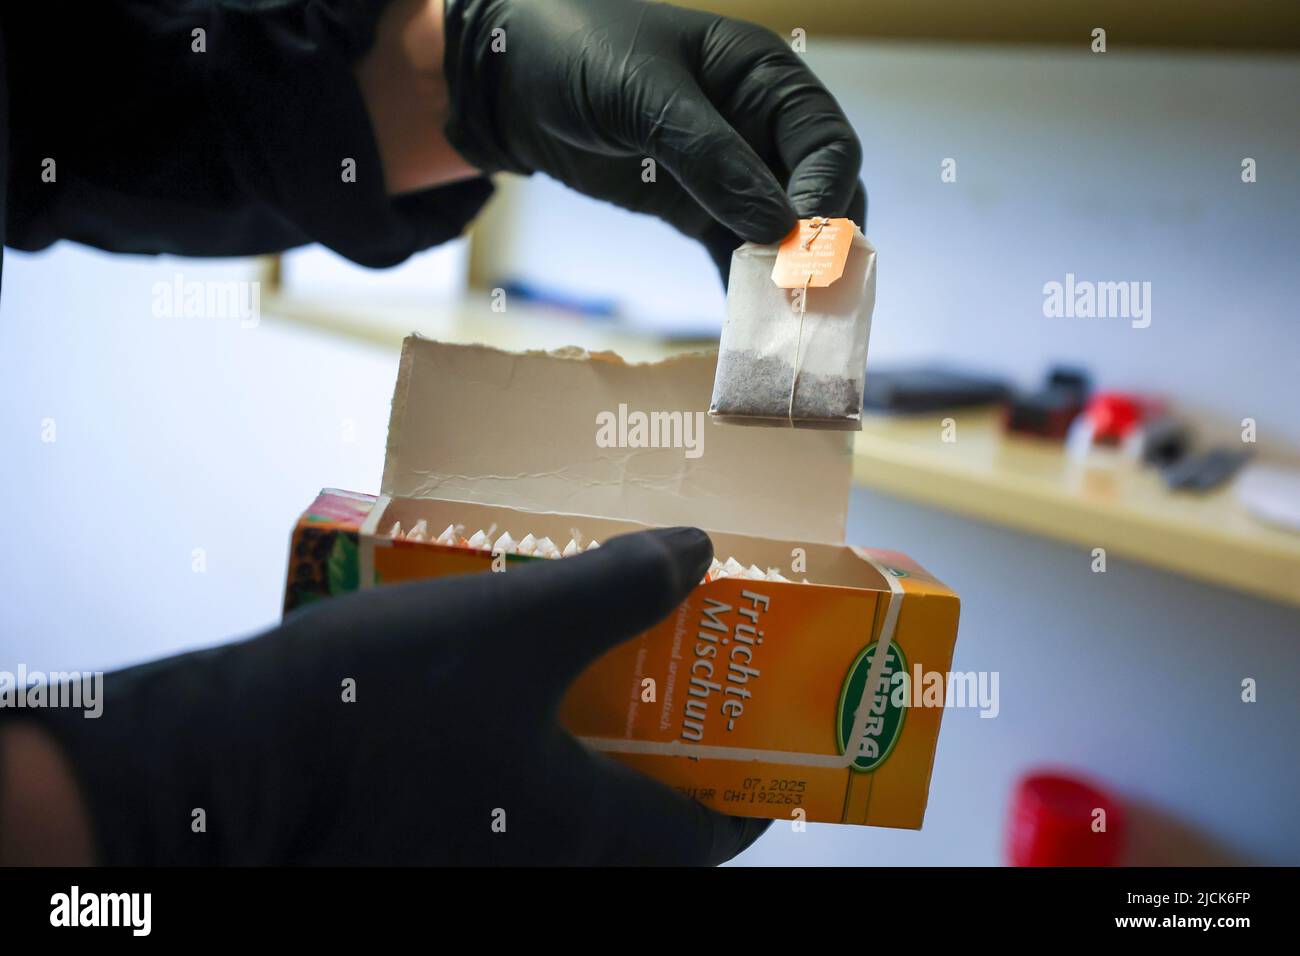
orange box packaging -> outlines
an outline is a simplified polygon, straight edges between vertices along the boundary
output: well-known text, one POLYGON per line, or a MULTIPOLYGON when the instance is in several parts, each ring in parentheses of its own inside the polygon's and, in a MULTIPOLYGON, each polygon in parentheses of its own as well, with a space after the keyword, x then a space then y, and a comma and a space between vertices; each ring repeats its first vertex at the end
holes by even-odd
POLYGON ((327 490, 298 522, 291 551, 286 607, 332 593, 419 578, 504 571, 539 558, 433 541, 446 526, 564 542, 576 537, 597 541, 650 526, 695 525, 708 531, 719 561, 733 557, 752 574, 705 580, 664 622, 599 658, 570 688, 560 719, 582 741, 727 813, 782 819, 917 828, 922 825, 943 707, 915 705, 904 676, 949 674, 960 607, 956 595, 904 555, 842 544, 851 473, 851 439, 843 432, 739 428, 707 422, 716 355, 690 355, 642 366, 575 350, 518 354, 411 338, 404 345, 392 412, 382 491, 377 498, 327 490), (413 528, 422 520, 431 532, 423 542, 391 538, 391 527, 413 528))

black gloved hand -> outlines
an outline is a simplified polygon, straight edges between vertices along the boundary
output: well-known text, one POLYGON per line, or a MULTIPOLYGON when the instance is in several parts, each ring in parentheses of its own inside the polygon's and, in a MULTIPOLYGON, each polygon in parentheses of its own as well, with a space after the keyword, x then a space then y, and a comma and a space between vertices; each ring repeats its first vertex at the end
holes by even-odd
POLYGON ((91 721, 72 711, 49 711, 42 719, 63 745, 80 780, 103 863, 717 864, 739 853, 763 832, 768 821, 723 816, 581 745, 556 723, 557 706, 570 680, 611 645, 644 631, 679 605, 707 569, 713 547, 698 529, 672 529, 622 536, 579 556, 489 573, 368 590, 309 607, 264 636, 107 675, 102 717, 91 721), (206 834, 191 829, 196 808, 206 814, 206 834), (344 680, 355 680, 355 703, 343 702, 344 680), (505 832, 492 830, 496 811, 504 811, 505 832))
POLYGON ((859 178, 862 147, 836 102, 794 52, 772 32, 746 22, 642 0, 447 0, 445 67, 452 102, 447 137, 469 161, 485 171, 544 172, 583 193, 662 218, 705 244, 726 280, 732 250, 744 240, 770 244, 786 236, 799 216, 847 216, 865 229, 866 195, 859 178), (656 182, 642 181, 643 159, 657 162, 656 182))

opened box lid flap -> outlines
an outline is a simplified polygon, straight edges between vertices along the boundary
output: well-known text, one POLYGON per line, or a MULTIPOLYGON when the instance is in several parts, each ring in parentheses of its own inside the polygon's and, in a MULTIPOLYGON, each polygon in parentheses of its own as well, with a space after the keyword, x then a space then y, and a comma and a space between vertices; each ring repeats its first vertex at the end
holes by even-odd
POLYGON ((527 509, 632 520, 658 526, 685 525, 778 538, 831 543, 843 542, 852 466, 850 437, 843 432, 716 425, 707 419, 717 356, 712 353, 677 356, 657 363, 631 364, 612 353, 588 353, 582 350, 512 353, 483 346, 447 344, 412 336, 405 339, 391 414, 382 490, 391 497, 434 498, 527 509))

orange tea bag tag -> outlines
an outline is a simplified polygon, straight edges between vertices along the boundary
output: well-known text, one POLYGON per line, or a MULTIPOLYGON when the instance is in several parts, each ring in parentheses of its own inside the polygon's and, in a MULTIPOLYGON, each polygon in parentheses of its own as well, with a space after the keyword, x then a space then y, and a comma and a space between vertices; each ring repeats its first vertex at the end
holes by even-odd
POLYGON ((809 287, 827 287, 840 278, 844 271, 856 226, 848 218, 832 218, 814 217, 800 220, 796 227, 780 244, 772 273, 772 281, 780 287, 788 289, 805 289, 809 287))

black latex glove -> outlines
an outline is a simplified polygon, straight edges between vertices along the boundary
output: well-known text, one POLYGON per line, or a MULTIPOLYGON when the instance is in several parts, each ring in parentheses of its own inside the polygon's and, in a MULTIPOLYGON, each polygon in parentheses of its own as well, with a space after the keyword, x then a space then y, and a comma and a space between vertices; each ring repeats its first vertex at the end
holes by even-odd
POLYGON ((656 216, 704 243, 726 280, 732 250, 743 240, 776 243, 792 229, 798 216, 847 216, 865 229, 866 195, 859 178, 862 147, 837 103, 788 45, 770 31, 750 23, 642 0, 447 0, 445 68, 452 102, 447 137, 470 162, 486 171, 543 172, 586 194, 656 216), (656 182, 642 181, 643 159, 656 160, 656 182))
POLYGON ((72 711, 51 711, 41 718, 61 741, 83 786, 102 863, 717 864, 737 854, 762 833, 768 821, 723 816, 582 746, 556 723, 556 708, 570 680, 611 645, 642 632, 672 611, 703 576, 713 552, 708 538, 696 529, 672 529, 619 537, 583 555, 487 573, 369 590, 312 605, 264 636, 107 675, 102 717, 91 721, 72 711), (207 833, 191 832, 194 809, 205 810, 207 833), (342 681, 356 681, 356 702, 344 703, 342 681), (492 832, 493 813, 504 810, 505 832, 492 832))

